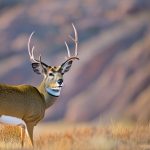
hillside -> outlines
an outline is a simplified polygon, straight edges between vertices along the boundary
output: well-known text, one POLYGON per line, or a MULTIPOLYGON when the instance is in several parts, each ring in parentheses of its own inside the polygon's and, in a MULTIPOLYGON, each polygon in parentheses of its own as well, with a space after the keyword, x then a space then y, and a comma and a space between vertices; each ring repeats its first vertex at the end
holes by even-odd
MULTIPOLYGON (((59 99, 56 104, 47 111, 45 121, 50 120, 64 120, 76 122, 81 121, 108 121, 112 119, 125 118, 137 121, 142 121, 147 122, 150 118, 150 111, 148 103, 150 99, 150 23, 150 2, 147 0, 87 0, 75 0, 71 1, 67 0, 62 0, 58 2, 54 0, 34 1, 24 1, 12 0, 10 4, 8 0, 4 1, 0 1, 0 46, 0 80, 2 83, 17 84, 27 84, 38 85, 42 78, 33 73, 27 51, 27 43, 29 35, 34 30, 36 33, 33 38, 33 43, 36 48, 36 55, 42 54, 42 60, 50 65, 58 65, 62 63, 67 53, 64 42, 67 38, 68 34, 72 33, 71 23, 75 23, 79 36, 79 53, 80 61, 75 62, 71 71, 65 75, 65 86, 59 99)), ((71 48, 74 45, 70 44, 71 48)))

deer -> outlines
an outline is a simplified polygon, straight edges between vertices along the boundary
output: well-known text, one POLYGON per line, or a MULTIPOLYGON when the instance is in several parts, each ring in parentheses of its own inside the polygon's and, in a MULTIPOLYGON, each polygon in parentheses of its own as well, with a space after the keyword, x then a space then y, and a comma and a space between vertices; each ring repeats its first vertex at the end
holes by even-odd
POLYGON ((68 72, 70 69, 74 60, 79 60, 78 53, 78 36, 77 31, 73 23, 72 25, 74 32, 74 37, 70 35, 69 37, 75 45, 74 50, 74 55, 71 55, 70 49, 66 41, 65 40, 65 44, 67 51, 67 55, 68 55, 65 61, 59 66, 50 66, 43 62, 40 54, 38 58, 35 58, 34 51, 35 47, 31 45, 31 40, 34 33, 35 32, 32 32, 28 40, 28 52, 31 62, 33 71, 37 74, 42 75, 43 79, 41 83, 37 87, 30 85, 14 85, 0 84, 0 116, 3 115, 19 118, 24 121, 26 127, 22 124, 17 125, 20 126, 22 131, 21 138, 21 142, 22 148, 24 145, 24 139, 25 127, 26 129, 32 146, 34 147, 33 135, 34 128, 44 117, 46 109, 47 109, 53 105, 57 100, 60 95, 61 91, 63 87, 63 78, 64 74, 68 72))

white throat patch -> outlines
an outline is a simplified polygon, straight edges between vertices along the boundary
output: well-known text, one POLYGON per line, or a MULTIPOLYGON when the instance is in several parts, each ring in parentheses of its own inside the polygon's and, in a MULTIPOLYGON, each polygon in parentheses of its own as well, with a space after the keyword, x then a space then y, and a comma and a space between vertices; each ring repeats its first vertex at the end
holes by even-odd
POLYGON ((60 94, 61 88, 54 89, 48 88, 46 88, 47 93, 51 95, 56 97, 60 96, 60 94))

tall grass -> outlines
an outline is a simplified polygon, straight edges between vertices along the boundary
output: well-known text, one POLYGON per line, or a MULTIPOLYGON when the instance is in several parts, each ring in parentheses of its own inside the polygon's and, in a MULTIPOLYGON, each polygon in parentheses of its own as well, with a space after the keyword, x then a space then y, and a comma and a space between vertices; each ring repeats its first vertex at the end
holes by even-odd
MULTIPOLYGON (((37 131, 38 134, 35 135, 34 140, 35 144, 34 148, 37 150, 134 150, 132 149, 141 150, 146 150, 150 149, 150 125, 133 125, 128 126, 121 123, 116 123, 108 126, 88 125, 61 125, 63 126, 56 124, 52 125, 42 126, 37 131)), ((15 126, 1 125, 0 126, 0 149, 21 149, 20 132, 20 128, 15 126)), ((26 136, 25 143, 25 149, 31 149, 31 148, 28 136, 26 136)))

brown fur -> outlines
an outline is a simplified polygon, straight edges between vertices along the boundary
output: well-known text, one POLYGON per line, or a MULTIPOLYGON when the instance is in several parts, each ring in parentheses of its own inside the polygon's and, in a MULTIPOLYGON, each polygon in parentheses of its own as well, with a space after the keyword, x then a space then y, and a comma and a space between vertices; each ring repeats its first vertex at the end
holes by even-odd
POLYGON ((41 84, 38 91, 38 88, 28 85, 21 85, 15 86, 3 84, 0 84, 0 115, 6 115, 15 117, 20 118, 26 123, 27 129, 32 143, 33 145, 33 129, 36 124, 43 118, 45 113, 45 109, 52 105, 56 99, 56 98, 51 96, 45 92, 43 83, 41 83, 41 84))

